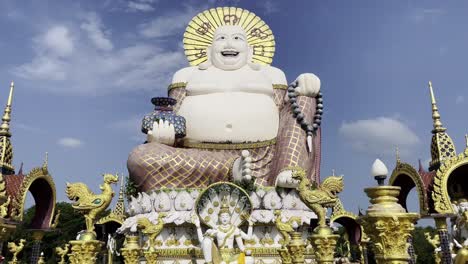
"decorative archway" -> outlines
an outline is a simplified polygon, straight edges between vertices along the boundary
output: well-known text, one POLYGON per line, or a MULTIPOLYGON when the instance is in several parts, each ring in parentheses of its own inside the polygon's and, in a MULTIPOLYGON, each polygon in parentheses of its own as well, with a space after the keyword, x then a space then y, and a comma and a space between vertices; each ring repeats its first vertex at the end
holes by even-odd
POLYGON ((444 161, 436 172, 436 175, 434 179, 432 198, 434 202, 434 209, 437 213, 444 214, 450 214, 455 213, 452 206, 452 202, 462 197, 459 196, 468 196, 468 193, 459 193, 459 191, 468 190, 468 182, 463 178, 468 172, 468 147, 463 153, 444 161))
POLYGON ((405 163, 398 162, 389 180, 389 184, 392 186, 397 186, 401 188, 398 198, 398 202, 407 210, 406 200, 409 193, 413 188, 416 188, 419 200, 420 214, 423 215, 427 215, 429 212, 429 207, 426 190, 423 182, 418 172, 409 164, 405 163))
POLYGON ((337 223, 344 227, 352 244, 358 244, 361 242, 362 234, 362 227, 357 222, 357 216, 350 212, 345 210, 341 200, 338 199, 336 202, 331 215, 330 216, 330 223, 337 223))
POLYGON ((35 229, 50 229, 53 219, 56 201, 56 191, 55 184, 51 176, 48 172, 47 167, 33 168, 24 178, 14 201, 15 212, 17 213, 16 219, 22 222, 24 214, 27 193, 30 192, 34 199, 36 208, 33 218, 28 228, 35 229))

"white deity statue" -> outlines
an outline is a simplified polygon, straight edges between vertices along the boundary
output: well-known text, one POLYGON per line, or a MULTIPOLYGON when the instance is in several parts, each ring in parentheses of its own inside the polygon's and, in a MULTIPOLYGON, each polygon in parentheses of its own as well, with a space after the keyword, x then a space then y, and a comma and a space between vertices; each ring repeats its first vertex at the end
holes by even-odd
POLYGON ((249 220, 249 225, 247 234, 231 222, 231 214, 227 199, 224 199, 218 214, 218 225, 207 230, 203 233, 198 216, 194 215, 193 222, 196 226, 198 238, 201 245, 204 257, 206 263, 223 264, 234 263, 238 263, 239 259, 244 258, 250 255, 250 251, 246 251, 243 241, 251 238, 253 230, 253 222, 249 220), (238 250, 242 253, 238 255, 234 254, 234 241, 237 245, 238 250))
POLYGON ((468 247, 468 200, 463 198, 458 200, 456 205, 453 206, 457 214, 455 221, 452 227, 452 234, 455 245, 457 248, 468 247))
MULTIPOLYGON (((262 20, 245 28, 248 23, 241 20, 247 17, 232 14, 223 19, 221 25, 202 20, 207 16, 199 15, 193 19, 184 35, 184 42, 189 59, 200 61, 178 71, 174 75, 169 90, 169 96, 177 100, 177 104, 173 106, 174 113, 186 120, 186 132, 184 138, 176 138, 175 126, 167 121, 154 122, 147 132, 147 144, 140 145, 131 152, 127 163, 130 175, 141 191, 164 187, 205 187, 214 182, 236 180, 254 180, 256 184, 294 188, 299 183, 292 179, 292 167, 301 167, 306 170, 308 177, 315 181, 319 181, 320 147, 320 132, 319 127, 322 110, 322 99, 317 97, 320 90, 320 79, 310 72, 297 76, 295 87, 290 91, 283 71, 270 65, 275 43, 270 29, 262 20)), ((247 10, 236 10, 252 15, 247 10)), ((204 12, 218 12, 211 10, 204 12)))

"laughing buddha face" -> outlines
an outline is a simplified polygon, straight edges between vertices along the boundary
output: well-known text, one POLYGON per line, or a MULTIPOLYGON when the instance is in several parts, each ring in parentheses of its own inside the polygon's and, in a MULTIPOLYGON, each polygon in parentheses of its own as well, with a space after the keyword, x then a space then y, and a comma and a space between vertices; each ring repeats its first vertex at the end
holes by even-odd
POLYGON ((210 58, 213 66, 223 70, 235 70, 239 69, 248 63, 252 53, 253 52, 247 41, 247 35, 243 29, 239 26, 225 25, 227 26, 221 26, 215 31, 212 44, 209 50, 210 58))

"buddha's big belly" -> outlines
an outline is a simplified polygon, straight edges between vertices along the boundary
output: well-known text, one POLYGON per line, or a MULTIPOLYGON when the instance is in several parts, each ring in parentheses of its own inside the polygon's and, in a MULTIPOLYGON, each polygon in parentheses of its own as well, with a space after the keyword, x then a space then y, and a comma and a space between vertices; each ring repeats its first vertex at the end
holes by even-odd
POLYGON ((233 92, 231 93, 217 93, 204 95, 188 96, 184 99, 177 114, 182 116, 186 119, 187 133, 185 140, 189 142, 229 142, 236 143, 261 141, 273 139, 277 136, 279 121, 279 111, 272 98, 268 95, 239 92, 233 92))

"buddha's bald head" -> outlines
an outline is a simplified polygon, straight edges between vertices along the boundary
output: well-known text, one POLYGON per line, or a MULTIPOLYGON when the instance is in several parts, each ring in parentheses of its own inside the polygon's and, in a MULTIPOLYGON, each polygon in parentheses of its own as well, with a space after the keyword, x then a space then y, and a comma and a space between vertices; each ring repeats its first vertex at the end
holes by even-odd
POLYGON ((217 28, 214 35, 212 44, 208 51, 209 53, 212 65, 223 70, 235 70, 242 67, 248 63, 252 53, 252 50, 247 41, 247 35, 245 31, 242 27, 235 25, 225 25, 217 28))

